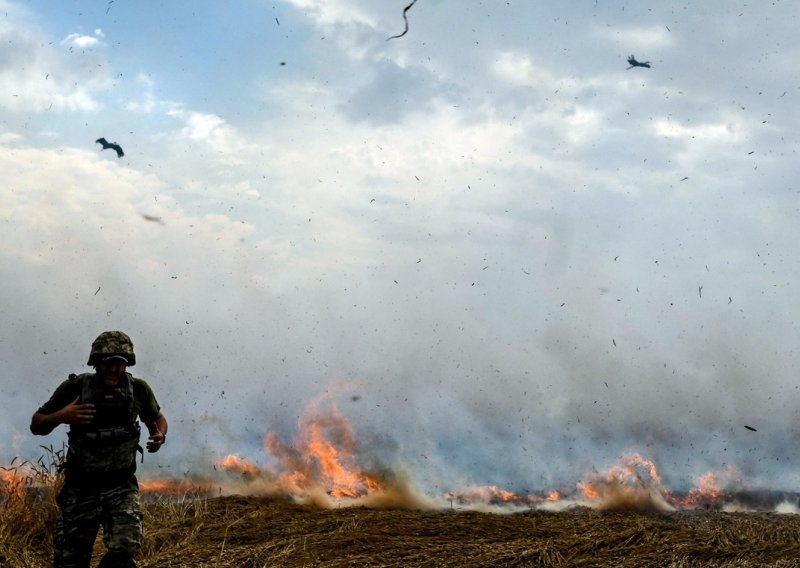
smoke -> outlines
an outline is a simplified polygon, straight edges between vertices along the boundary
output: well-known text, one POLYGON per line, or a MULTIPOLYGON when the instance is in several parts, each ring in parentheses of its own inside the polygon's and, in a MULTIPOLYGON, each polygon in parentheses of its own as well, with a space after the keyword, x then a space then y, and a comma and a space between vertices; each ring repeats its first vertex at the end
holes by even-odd
MULTIPOLYGON (((66 439, 63 426, 45 440, 29 435, 29 417, 69 373, 84 371, 90 343, 102 330, 123 329, 133 337, 139 363, 130 371, 149 381, 171 426, 167 445, 140 465, 142 478, 221 483, 213 464, 235 454, 258 471, 229 491, 286 492, 281 475, 298 471, 296 490, 329 505, 337 466, 355 476, 356 500, 375 494, 361 472, 380 480, 404 502, 418 503, 469 487, 490 487, 518 496, 537 496, 536 506, 561 506, 583 483, 634 453, 659 465, 662 489, 690 493, 701 475, 737 469, 741 489, 785 489, 799 485, 797 408, 797 231, 792 138, 797 118, 789 96, 782 97, 793 65, 761 57, 778 43, 790 44, 794 31, 773 26, 787 6, 771 6, 770 34, 729 19, 728 10, 682 11, 686 29, 700 30, 719 69, 758 70, 758 93, 751 78, 699 68, 691 39, 663 31, 647 39, 663 58, 646 76, 626 72, 620 37, 640 37, 635 30, 661 28, 671 9, 569 11, 553 3, 544 19, 508 3, 485 18, 433 2, 408 36, 448 27, 456 41, 385 42, 399 15, 372 2, 343 3, 334 16, 305 11, 294 14, 303 36, 330 39, 293 48, 336 72, 319 77, 260 78, 258 91, 271 109, 188 108, 188 103, 154 102, 152 116, 127 129, 128 115, 117 115, 120 93, 104 99, 104 86, 45 47, 60 40, 12 16, 1 25, 16 54, 2 76, 8 83, 0 140, 0 166, 7 189, 0 196, 1 395, 5 403, 0 463, 39 456, 41 441, 58 447, 66 439), (318 423, 330 447, 349 451, 331 463, 303 456, 322 442, 308 430, 308 404, 321 394, 338 405, 318 423), (86 129, 104 124, 126 134, 126 162, 87 149, 86 129), (55 99, 55 108, 103 108, 104 119, 42 112, 55 99), (730 61, 729 29, 736 29, 746 50, 730 61), (546 40, 568 20, 557 55, 546 40), (596 25, 605 18, 615 23, 612 36, 596 25), (564 495, 557 503, 545 500, 551 489, 564 495), (384 103, 404 99, 401 109, 384 103)), ((658 508, 660 489, 600 481, 601 503, 626 502, 658 508)), ((101 68, 106 77, 124 74, 112 57, 101 68)), ((100 52, 80 55, 84 66, 100 52)))

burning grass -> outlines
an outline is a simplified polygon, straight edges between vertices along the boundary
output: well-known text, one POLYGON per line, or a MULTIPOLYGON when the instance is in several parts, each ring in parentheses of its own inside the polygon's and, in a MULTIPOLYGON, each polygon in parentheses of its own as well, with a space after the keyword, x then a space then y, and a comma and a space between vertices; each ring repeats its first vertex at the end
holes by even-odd
MULTIPOLYGON (((142 480, 145 540, 140 567, 445 566, 639 567, 644 566, 797 566, 800 555, 800 518, 797 493, 745 491, 737 470, 704 474, 689 492, 677 493, 666 488, 654 463, 638 454, 627 454, 604 472, 596 471, 578 483, 575 490, 520 494, 495 486, 467 487, 434 497, 420 492, 408 476, 382 468, 363 468, 354 430, 334 406, 321 397, 301 419, 296 437, 288 443, 269 433, 264 444, 274 463, 263 468, 232 454, 214 464, 215 473, 227 478, 142 480)), ((22 462, 0 471, 0 566, 35 568, 49 566, 56 509, 54 499, 61 477, 53 473, 64 456, 50 449, 51 464, 22 462)), ((100 538, 95 548, 95 566, 103 552, 100 538)))
POLYGON ((47 464, 43 458, 36 462, 15 459, 8 467, 0 468, 0 566, 11 566, 29 567, 50 565, 42 562, 44 552, 52 548, 52 531, 57 513, 55 498, 62 482, 61 476, 56 473, 57 464, 63 460, 63 451, 56 452, 51 448, 44 448, 52 460, 47 464))

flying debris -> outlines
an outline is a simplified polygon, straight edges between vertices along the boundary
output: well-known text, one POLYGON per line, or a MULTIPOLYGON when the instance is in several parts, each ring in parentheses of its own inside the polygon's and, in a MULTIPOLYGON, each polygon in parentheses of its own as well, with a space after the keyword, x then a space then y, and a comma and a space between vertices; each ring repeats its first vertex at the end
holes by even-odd
POLYGON ((753 427, 746 425, 744 427, 749 430, 755 432, 757 431, 757 429, 753 427))
POLYGON ((123 149, 116 142, 110 143, 103 137, 100 138, 95 141, 103 146, 101 150, 110 149, 115 150, 119 158, 123 157, 124 155, 123 149))
POLYGON ((146 221, 155 222, 160 224, 164 224, 164 222, 161 217, 158 217, 142 213, 141 215, 146 221))
POLYGON ((405 35, 409 31, 408 20, 406 14, 411 7, 415 4, 417 0, 412 0, 412 2, 403 9, 402 15, 405 23, 405 27, 404 31, 400 34, 387 38, 387 40, 399 38, 405 35))
POLYGON ((627 69, 630 69, 634 67, 639 67, 650 68, 651 66, 649 61, 645 62, 640 62, 636 60, 634 55, 630 55, 627 60, 630 65, 627 69))

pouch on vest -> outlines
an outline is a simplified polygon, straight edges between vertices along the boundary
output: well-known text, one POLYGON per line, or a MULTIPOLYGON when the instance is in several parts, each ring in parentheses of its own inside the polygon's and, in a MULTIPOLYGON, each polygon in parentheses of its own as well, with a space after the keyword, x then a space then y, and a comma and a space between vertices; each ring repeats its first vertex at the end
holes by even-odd
POLYGON ((86 426, 72 425, 69 434, 69 446, 66 463, 67 470, 73 473, 90 475, 95 474, 128 472, 132 475, 136 468, 136 452, 141 449, 139 445, 141 429, 135 413, 131 378, 126 374, 123 384, 110 388, 97 384, 94 374, 89 373, 79 376, 82 380, 81 403, 92 402, 97 410, 92 424, 86 426))

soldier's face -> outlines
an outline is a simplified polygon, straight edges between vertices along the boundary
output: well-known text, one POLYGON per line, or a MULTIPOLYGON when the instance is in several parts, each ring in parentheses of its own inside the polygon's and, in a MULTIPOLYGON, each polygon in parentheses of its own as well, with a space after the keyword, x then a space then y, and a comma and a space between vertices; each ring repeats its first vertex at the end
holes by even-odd
POLYGON ((119 359, 109 359, 111 360, 99 361, 96 367, 98 374, 108 383, 116 383, 124 374, 127 366, 125 362, 119 359))

